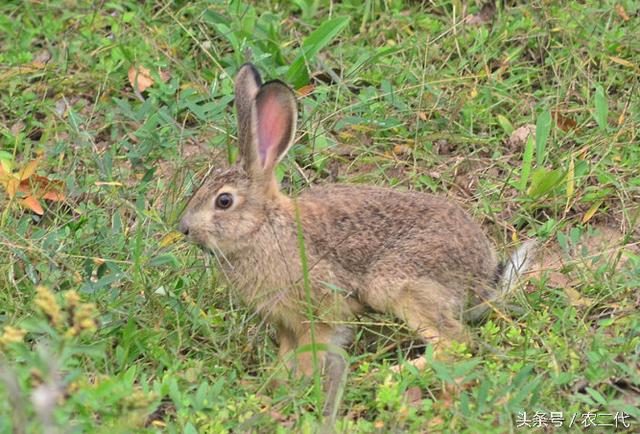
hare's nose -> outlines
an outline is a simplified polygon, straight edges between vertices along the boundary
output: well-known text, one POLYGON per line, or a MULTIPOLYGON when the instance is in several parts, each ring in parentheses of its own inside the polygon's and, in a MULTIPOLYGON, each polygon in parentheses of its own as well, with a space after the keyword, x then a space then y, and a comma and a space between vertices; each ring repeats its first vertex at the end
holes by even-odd
POLYGON ((180 222, 178 229, 181 232, 186 236, 189 234, 189 228, 184 219, 183 218, 180 222))

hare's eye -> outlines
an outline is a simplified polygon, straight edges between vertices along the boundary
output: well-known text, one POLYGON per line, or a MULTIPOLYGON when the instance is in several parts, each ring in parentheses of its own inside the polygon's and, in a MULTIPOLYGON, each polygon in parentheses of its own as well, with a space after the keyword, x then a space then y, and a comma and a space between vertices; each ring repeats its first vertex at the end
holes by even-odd
POLYGON ((232 194, 228 193, 222 193, 217 196, 215 203, 216 207, 220 209, 228 209, 233 203, 233 198, 232 194))

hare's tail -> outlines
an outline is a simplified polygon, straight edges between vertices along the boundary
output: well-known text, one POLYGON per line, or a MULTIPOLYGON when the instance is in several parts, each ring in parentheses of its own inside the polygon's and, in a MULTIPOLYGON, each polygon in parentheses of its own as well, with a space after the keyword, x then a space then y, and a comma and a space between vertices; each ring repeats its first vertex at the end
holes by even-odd
POLYGON ((537 243, 535 239, 524 242, 512 255, 507 263, 504 264, 504 268, 499 283, 500 295, 504 295, 509 293, 516 287, 521 276, 529 268, 536 249, 537 243))
POLYGON ((466 311, 465 318, 469 323, 477 322, 485 317, 492 305, 499 305, 503 297, 513 291, 517 286, 521 277, 527 270, 530 266, 537 247, 537 241, 534 239, 525 242, 514 252, 506 263, 500 264, 498 269, 499 277, 497 284, 497 291, 494 298, 483 302, 466 311))

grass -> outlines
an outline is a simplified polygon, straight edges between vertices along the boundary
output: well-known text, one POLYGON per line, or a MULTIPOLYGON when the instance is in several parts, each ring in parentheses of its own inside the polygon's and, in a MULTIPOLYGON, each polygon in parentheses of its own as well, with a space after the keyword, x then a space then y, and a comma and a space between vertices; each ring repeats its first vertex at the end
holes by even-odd
POLYGON ((451 364, 434 361, 424 372, 390 373, 389 366, 410 354, 411 334, 385 317, 364 317, 349 355, 351 367, 335 427, 337 432, 509 432, 542 428, 518 428, 519 414, 564 412, 563 432, 585 428, 583 414, 598 413, 597 423, 612 423, 617 411, 631 416, 618 426, 593 429, 637 432, 640 416, 640 255, 637 250, 640 189, 640 41, 637 36, 640 14, 636 1, 509 1, 482 8, 480 2, 346 1, 334 4, 305 0, 251 6, 238 2, 82 2, 55 0, 36 2, 4 2, 0 8, 0 157, 4 172, 16 177, 30 161, 35 172, 17 193, 5 176, 0 192, 0 432, 39 432, 55 426, 66 432, 313 432, 320 426, 318 397, 311 383, 293 381, 273 391, 266 388, 278 354, 270 328, 238 304, 204 256, 172 233, 187 197, 207 170, 236 159, 232 77, 249 54, 266 78, 280 78, 301 88, 299 140, 277 171, 285 190, 294 194, 309 185, 329 182, 370 183, 439 193, 463 204, 485 228, 505 255, 518 240, 535 236, 542 240, 545 259, 564 258, 561 264, 547 262, 512 299, 513 309, 494 311, 486 322, 471 329, 478 348, 454 345, 451 364), (131 67, 146 67, 155 83, 142 93, 133 91, 127 75, 131 67), (44 200, 42 188, 60 188, 65 200, 44 200), (488 22, 464 23, 463 7, 476 18, 489 17, 488 22), (30 195, 44 207, 42 216, 33 211, 30 195), (516 141, 523 125, 536 135, 516 141))

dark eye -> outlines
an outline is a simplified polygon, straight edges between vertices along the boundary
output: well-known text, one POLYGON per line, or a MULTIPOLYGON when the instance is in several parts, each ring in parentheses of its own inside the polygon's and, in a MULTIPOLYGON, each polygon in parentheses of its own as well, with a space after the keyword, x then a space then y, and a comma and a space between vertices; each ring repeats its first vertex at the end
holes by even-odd
POLYGON ((226 209, 230 207, 233 203, 233 196, 229 193, 222 193, 217 196, 215 203, 216 207, 220 209, 226 209))

